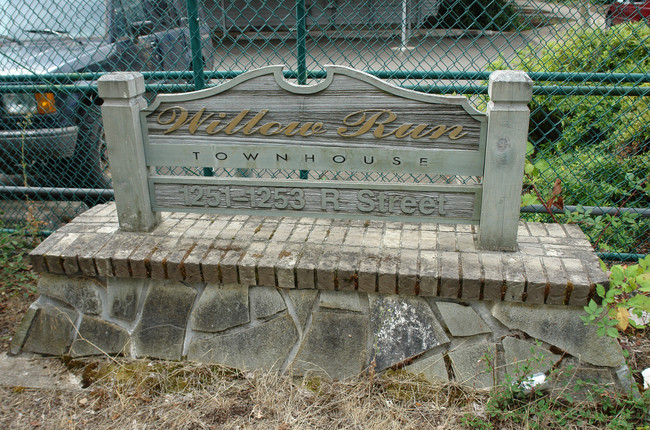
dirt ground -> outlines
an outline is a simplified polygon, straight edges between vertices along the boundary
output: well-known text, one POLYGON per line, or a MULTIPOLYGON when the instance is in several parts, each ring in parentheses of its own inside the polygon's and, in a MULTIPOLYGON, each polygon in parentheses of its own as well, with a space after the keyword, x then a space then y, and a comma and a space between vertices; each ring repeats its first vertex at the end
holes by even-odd
POLYGON ((10 296, 0 295, 0 352, 8 351, 10 346, 11 340, 17 326, 20 322, 29 305, 37 298, 35 296, 27 294, 28 295, 16 295, 10 296))

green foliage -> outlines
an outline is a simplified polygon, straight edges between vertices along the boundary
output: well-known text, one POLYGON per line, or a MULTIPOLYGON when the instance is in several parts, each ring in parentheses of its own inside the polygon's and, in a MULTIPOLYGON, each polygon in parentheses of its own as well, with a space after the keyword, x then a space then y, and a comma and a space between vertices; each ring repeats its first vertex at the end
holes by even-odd
POLYGON ((531 386, 529 375, 537 368, 536 364, 544 360, 544 356, 535 356, 533 347, 533 358, 524 362, 513 375, 506 375, 502 382, 491 391, 485 410, 480 413, 468 413, 460 420, 466 428, 479 429, 519 428, 536 429, 593 428, 628 429, 645 425, 650 399, 650 389, 637 398, 606 391, 600 384, 591 381, 575 380, 571 386, 550 386, 549 381, 556 383, 574 381, 573 373, 575 369, 571 366, 561 369, 552 369, 543 385, 531 386))
POLYGON ((569 151, 558 157, 549 160, 541 157, 532 160, 540 170, 536 184, 552 184, 557 178, 561 179, 565 204, 574 204, 592 205, 602 202, 609 202, 612 206, 634 193, 633 199, 628 201, 628 206, 635 206, 634 203, 638 203, 640 207, 646 207, 650 202, 650 193, 645 180, 650 168, 650 152, 634 157, 616 157, 600 145, 595 145, 590 147, 569 151))
POLYGON ((598 335, 619 338, 619 330, 626 330, 629 324, 635 328, 645 328, 649 324, 639 324, 629 317, 633 314, 641 318, 643 312, 650 312, 650 254, 643 259, 639 259, 638 264, 628 266, 616 265, 611 268, 609 289, 605 289, 601 284, 597 285, 596 293, 601 300, 599 305, 593 298, 585 309, 587 315, 581 317, 585 324, 596 325, 598 335))
MULTIPOLYGON (((648 97, 643 98, 639 97, 622 97, 620 102, 621 108, 617 123, 615 129, 608 137, 607 143, 609 147, 615 150, 622 155, 633 156, 650 152, 650 107, 648 97)), ((650 84, 646 84, 641 87, 650 87, 650 84)))
POLYGON ((438 15, 429 23, 439 28, 453 28, 502 31, 515 29, 518 20, 513 2, 502 0, 473 0, 469 2, 458 0, 443 0, 439 8, 438 15))
MULTIPOLYGON (((648 140, 647 122, 642 118, 647 112, 647 102, 642 97, 554 96, 539 95, 534 97, 531 106, 531 135, 537 145, 547 145, 552 142, 559 151, 579 145, 610 140, 616 136, 619 145, 627 146, 626 129, 629 134, 627 138, 648 140)), ((650 68, 650 27, 641 22, 620 25, 608 30, 597 28, 582 28, 573 30, 554 41, 549 41, 539 49, 520 51, 517 59, 507 65, 503 62, 493 63, 490 68, 516 67, 531 72, 565 72, 626 73, 646 73, 650 68)), ((537 85, 556 84, 552 82, 536 82, 537 85)))
MULTIPOLYGON (((546 202, 553 197, 558 179, 561 187, 561 197, 565 205, 629 207, 646 208, 650 206, 650 103, 648 97, 563 95, 559 96, 535 95, 531 104, 530 140, 522 205, 546 202)), ((491 69, 518 68, 533 72, 551 72, 644 73, 650 70, 650 27, 641 22, 619 25, 607 30, 596 28, 577 28, 536 48, 520 52, 514 61, 493 63, 491 69)), ((593 218, 583 211, 554 217, 560 222, 577 222, 600 251, 646 253, 650 246, 650 225, 648 219, 628 214, 608 215, 593 218)), ((542 82, 535 85, 595 85, 589 82, 542 82)), ((526 215, 527 219, 539 220, 537 215, 526 215)), ((633 86, 630 82, 610 85, 633 86)))
MULTIPOLYGON (((552 143, 559 151, 579 145, 603 141, 616 142, 618 146, 627 146, 630 140, 635 141, 642 146, 648 144, 647 100, 641 97, 561 96, 534 96, 531 106, 531 136, 537 146, 547 146, 552 143)), ((643 22, 620 25, 608 30, 597 28, 577 28, 553 41, 548 41, 538 49, 520 51, 516 59, 507 63, 503 60, 489 65, 492 70, 515 67, 530 72, 556 72, 639 73, 645 74, 650 68, 650 28, 643 22)), ((536 85, 555 85, 555 82, 537 82, 536 85)))
POLYGON ((9 296, 17 294, 22 294, 28 296, 36 293, 35 284, 38 275, 31 270, 31 266, 29 262, 28 254, 37 243, 38 239, 34 236, 29 234, 27 230, 18 230, 14 232, 0 232, 0 295, 5 296, 9 296))
MULTIPOLYGON (((523 70, 531 72, 590 72, 645 73, 650 65, 650 29, 644 22, 636 22, 619 25, 609 30, 599 28, 577 27, 555 39, 546 41, 545 44, 535 49, 520 51, 515 62, 523 70)), ((492 64, 491 69, 496 70, 504 68, 505 64, 501 61, 492 64)))
MULTIPOLYGON (((593 428, 623 429, 644 428, 646 411, 650 403, 650 396, 646 392, 642 397, 637 399, 603 393, 599 396, 592 396, 592 401, 578 404, 565 400, 553 399, 547 395, 534 399, 514 399, 504 407, 491 407, 487 412, 487 416, 469 415, 464 416, 463 422, 468 428, 477 429, 517 428, 536 429, 593 428)), ((595 384, 589 388, 598 391, 599 387, 595 384)))
POLYGON ((591 237, 600 250, 607 252, 625 252, 625 250, 634 249, 641 244, 644 237, 647 239, 647 222, 641 223, 644 220, 637 214, 626 212, 622 212, 616 215, 609 214, 594 216, 591 215, 591 210, 586 211, 582 206, 578 206, 576 211, 571 213, 567 209, 564 216, 557 216, 566 222, 579 224, 589 237, 591 237))
POLYGON ((633 157, 622 158, 609 155, 602 144, 569 152, 559 157, 551 159, 552 165, 541 155, 534 156, 530 151, 525 166, 524 191, 522 198, 522 205, 548 202, 553 196, 553 185, 559 179, 561 187, 560 194, 564 204, 577 206, 577 210, 573 212, 565 210, 564 215, 555 215, 555 219, 536 219, 534 221, 572 223, 578 224, 601 252, 627 252, 638 249, 641 254, 650 244, 650 219, 644 218, 637 214, 623 211, 613 214, 593 216, 590 210, 585 210, 582 206, 603 206, 648 207, 650 203, 650 181, 646 178, 650 170, 650 151, 633 157))
POLYGON ((540 160, 534 163, 529 160, 534 156, 535 149, 531 142, 527 142, 527 147, 524 174, 524 183, 525 191, 522 196, 521 206, 524 206, 536 204, 540 204, 537 194, 533 191, 529 190, 534 187, 536 178, 538 178, 540 174, 540 169, 546 169, 546 164, 543 165, 539 164, 546 161, 540 160))
POLYGON ((627 252, 638 249, 641 254, 650 244, 650 219, 632 213, 622 212, 615 215, 592 216, 589 211, 585 211, 581 206, 612 206, 645 208, 650 206, 650 181, 647 176, 650 171, 650 151, 633 156, 623 157, 612 155, 604 143, 574 150, 557 157, 545 157, 539 153, 531 157, 526 169, 532 171, 525 179, 526 191, 535 188, 545 202, 551 197, 554 181, 560 180, 564 204, 578 206, 578 210, 572 213, 565 211, 565 215, 556 215, 557 222, 577 223, 601 252, 627 252))
POLYGON ((647 42, 650 37, 650 30, 645 23, 638 22, 621 25, 609 30, 598 28, 579 27, 560 39, 547 43, 543 49, 526 58, 525 62, 540 71, 583 72, 587 71, 594 72, 645 73, 650 63, 650 47, 647 42))

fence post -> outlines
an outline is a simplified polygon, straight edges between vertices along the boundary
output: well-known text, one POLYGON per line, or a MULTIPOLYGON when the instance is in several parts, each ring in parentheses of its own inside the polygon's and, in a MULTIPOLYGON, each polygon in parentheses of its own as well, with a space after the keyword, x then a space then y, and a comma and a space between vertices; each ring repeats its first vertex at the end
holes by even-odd
POLYGON ((299 85, 305 85, 307 81, 306 52, 307 54, 306 45, 306 37, 307 33, 306 26, 306 9, 305 0, 296 0, 296 32, 297 54, 297 81, 299 85))
MULTIPOLYGON (((306 26, 306 9, 305 0, 296 0, 296 21, 297 33, 296 37, 297 49, 297 81, 299 85, 306 85, 307 81, 307 75, 306 56, 307 52, 306 45, 306 37, 307 33, 306 26)), ((309 170, 299 170, 299 179, 305 180, 309 178, 309 170)))
POLYGON ((160 214, 152 212, 147 179, 147 169, 145 160, 140 111, 148 105, 143 97, 145 88, 142 74, 135 72, 117 72, 102 76, 98 81, 98 94, 104 100, 101 108, 117 210, 120 229, 126 231, 151 231, 160 220, 160 214))
POLYGON ((532 80, 524 71, 496 71, 490 74, 488 92, 490 99, 487 110, 488 124, 483 182, 483 191, 478 239, 480 248, 504 251, 515 251, 517 243, 517 231, 519 217, 530 112, 527 105, 532 97, 532 80))
MULTIPOLYGON (((186 4, 188 13, 188 24, 190 36, 190 41, 192 56, 192 64, 194 79, 194 90, 200 90, 205 87, 204 67, 202 53, 202 45, 200 29, 200 23, 197 0, 187 0, 186 4)), ((212 69, 213 65, 209 65, 210 69, 212 69)))

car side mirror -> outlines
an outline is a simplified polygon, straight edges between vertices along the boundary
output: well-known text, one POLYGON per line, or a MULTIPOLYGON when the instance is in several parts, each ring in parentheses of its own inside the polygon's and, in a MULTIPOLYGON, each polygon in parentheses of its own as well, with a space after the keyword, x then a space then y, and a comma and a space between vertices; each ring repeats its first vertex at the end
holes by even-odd
POLYGON ((130 24, 130 31, 133 38, 136 39, 139 37, 148 35, 154 33, 154 22, 147 20, 143 21, 135 21, 130 24))

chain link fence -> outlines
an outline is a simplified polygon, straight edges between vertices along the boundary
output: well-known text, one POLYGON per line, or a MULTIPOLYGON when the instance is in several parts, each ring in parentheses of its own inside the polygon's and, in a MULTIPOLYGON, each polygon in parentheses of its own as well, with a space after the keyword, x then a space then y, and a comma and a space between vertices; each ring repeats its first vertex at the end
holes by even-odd
MULTIPOLYGON (((0 0, 0 206, 3 228, 15 228, 27 222, 50 231, 92 205, 112 198, 109 160, 106 154, 95 82, 102 73, 119 70, 139 70, 146 75, 148 101, 160 92, 187 91, 221 83, 247 70, 273 64, 285 64, 285 77, 299 84, 309 84, 324 78, 326 64, 344 65, 363 70, 402 87, 424 92, 466 94, 477 108, 485 109, 488 76, 491 70, 507 68, 527 70, 535 82, 524 190, 522 194, 522 219, 579 223, 601 255, 609 259, 630 259, 649 253, 650 243, 650 73, 650 7, 647 1, 607 3, 582 1, 502 0, 233 0, 0 0)), ((170 166, 165 171, 183 175, 248 176, 413 182, 477 182, 481 178, 391 175, 359 172, 181 169, 170 166)))

